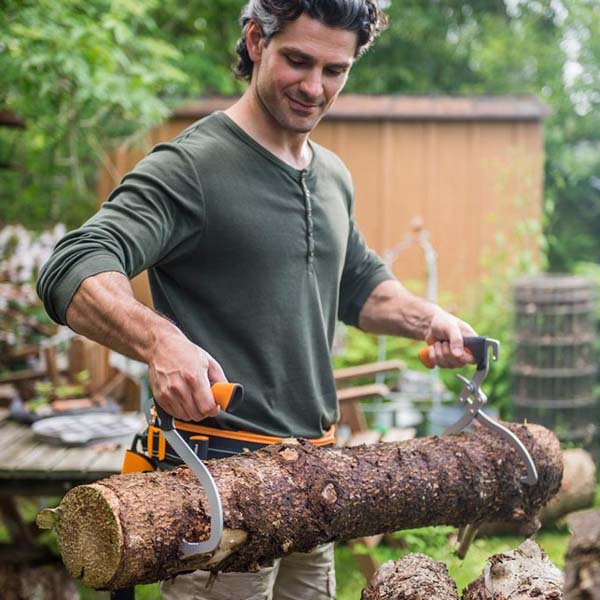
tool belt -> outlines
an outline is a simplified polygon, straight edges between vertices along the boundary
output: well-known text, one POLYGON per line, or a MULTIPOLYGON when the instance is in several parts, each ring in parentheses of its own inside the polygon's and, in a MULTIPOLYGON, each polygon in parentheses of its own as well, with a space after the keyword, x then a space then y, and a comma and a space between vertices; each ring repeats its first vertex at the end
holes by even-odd
MULTIPOLYGON (((175 420, 177 430, 197 456, 202 460, 211 459, 220 459, 239 454, 247 450, 252 452, 268 445, 281 443, 284 438, 250 432, 226 430, 175 420)), ((150 425, 145 431, 135 435, 131 449, 126 452, 122 473, 156 470, 158 468, 169 468, 184 464, 165 439, 160 428, 150 425), (138 451, 141 445, 142 452, 138 451)), ((314 438, 307 440, 319 447, 333 446, 335 442, 335 427, 331 426, 327 432, 319 438, 314 438)))

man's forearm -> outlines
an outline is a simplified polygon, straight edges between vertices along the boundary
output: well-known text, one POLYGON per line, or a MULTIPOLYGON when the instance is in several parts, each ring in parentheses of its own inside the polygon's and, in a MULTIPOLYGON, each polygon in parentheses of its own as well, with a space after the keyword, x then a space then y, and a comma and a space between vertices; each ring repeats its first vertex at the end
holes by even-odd
POLYGON ((149 364, 149 380, 154 399, 162 408, 175 417, 189 421, 199 421, 209 416, 216 416, 219 410, 210 388, 211 383, 227 380, 222 369, 212 356, 189 340, 173 323, 136 300, 128 279, 119 272, 105 272, 85 279, 74 296, 67 310, 67 323, 74 330, 118 352, 149 364))
POLYGON ((66 315, 67 323, 73 330, 118 352, 135 359, 148 363, 153 349, 161 335, 172 335, 181 333, 172 323, 140 302, 135 298, 129 281, 123 274, 115 272, 104 272, 84 280, 69 305, 66 315))
POLYGON ((379 284, 372 292, 363 306, 359 318, 359 327, 363 330, 370 333, 402 336, 419 340, 425 339, 436 311, 442 310, 434 304, 412 294, 398 281, 388 280, 379 284))

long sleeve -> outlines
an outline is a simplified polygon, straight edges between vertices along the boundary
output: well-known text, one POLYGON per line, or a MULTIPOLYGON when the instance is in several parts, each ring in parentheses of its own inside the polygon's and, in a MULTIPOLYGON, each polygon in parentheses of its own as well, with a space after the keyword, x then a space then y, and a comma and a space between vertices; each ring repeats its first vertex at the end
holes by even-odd
POLYGON ((40 272, 37 289, 48 313, 55 321, 64 324, 69 303, 84 279, 102 272, 117 271, 131 278, 145 269, 160 262, 174 253, 188 241, 198 237, 204 226, 204 208, 201 186, 194 162, 184 147, 177 143, 159 145, 127 175, 96 214, 81 227, 67 234, 57 245, 52 255, 40 272))
POLYGON ((350 325, 358 326, 359 315, 363 305, 375 287, 383 281, 395 278, 378 255, 368 247, 351 214, 349 235, 345 262, 340 287, 340 293, 338 315, 340 320, 350 325))

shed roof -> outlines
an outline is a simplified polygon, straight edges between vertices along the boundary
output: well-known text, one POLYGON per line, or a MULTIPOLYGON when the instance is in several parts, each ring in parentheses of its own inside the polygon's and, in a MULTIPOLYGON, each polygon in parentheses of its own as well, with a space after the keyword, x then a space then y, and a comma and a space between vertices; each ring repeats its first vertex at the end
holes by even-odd
MULTIPOLYGON (((540 121, 550 113, 548 107, 535 96, 431 96, 342 94, 325 118, 329 120, 401 120, 468 121, 540 121)), ((177 109, 172 115, 176 118, 200 118, 216 110, 224 110, 233 104, 238 97, 228 97, 216 96, 201 99, 187 104, 177 109)))

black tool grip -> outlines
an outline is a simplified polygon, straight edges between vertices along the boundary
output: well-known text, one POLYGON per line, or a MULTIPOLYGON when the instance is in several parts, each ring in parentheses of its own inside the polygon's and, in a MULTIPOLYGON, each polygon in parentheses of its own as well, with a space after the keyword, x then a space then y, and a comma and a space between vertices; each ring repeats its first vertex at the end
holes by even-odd
POLYGON ((463 346, 470 351, 476 362, 477 370, 482 370, 487 368, 488 364, 488 347, 487 342, 488 338, 480 336, 476 336, 472 337, 463 337, 463 346))
POLYGON ((170 431, 175 428, 174 424, 174 420, 173 416, 166 412, 155 400, 154 402, 157 414, 157 424, 161 430, 166 431, 170 431))

